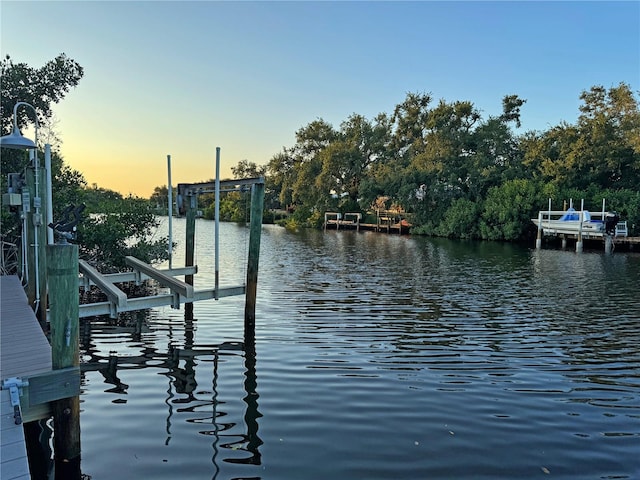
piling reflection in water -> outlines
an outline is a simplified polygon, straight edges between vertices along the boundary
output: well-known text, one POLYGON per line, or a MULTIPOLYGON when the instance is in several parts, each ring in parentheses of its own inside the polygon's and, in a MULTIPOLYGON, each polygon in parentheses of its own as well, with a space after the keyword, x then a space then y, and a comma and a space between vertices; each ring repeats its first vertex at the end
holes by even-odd
POLYGON ((172 428, 174 413, 192 414, 187 423, 198 425, 198 434, 213 437, 212 448, 213 478, 217 478, 220 468, 218 462, 222 461, 236 464, 261 465, 261 457, 259 448, 263 443, 258 434, 258 419, 262 416, 258 409, 259 395, 257 389, 255 332, 251 330, 244 332, 244 342, 223 342, 219 344, 198 345, 195 338, 197 319, 193 319, 193 309, 185 312, 183 342, 169 343, 166 353, 154 348, 144 348, 142 354, 137 356, 126 355, 120 356, 114 350, 105 356, 92 346, 91 331, 91 322, 100 323, 102 332, 125 333, 134 341, 140 341, 149 313, 135 312, 122 316, 119 320, 103 319, 91 319, 84 321, 81 342, 85 356, 82 368, 83 373, 95 371, 101 373, 104 383, 114 386, 103 390, 107 393, 119 394, 111 403, 126 403, 129 386, 118 377, 125 371, 150 368, 162 370, 161 374, 169 379, 165 402, 167 410, 165 446, 169 446, 172 438, 172 428), (218 373, 220 366, 220 358, 226 356, 235 357, 244 356, 244 384, 245 393, 244 434, 227 433, 239 425, 225 421, 224 402, 219 401, 218 373), (202 392, 198 391, 197 365, 212 363, 211 399, 202 399, 202 392), (226 457, 224 451, 233 452, 231 456, 226 457), (249 454, 238 458, 237 452, 249 454), (201 416, 208 410, 209 415, 201 416), (203 429, 206 424, 211 428, 203 429))

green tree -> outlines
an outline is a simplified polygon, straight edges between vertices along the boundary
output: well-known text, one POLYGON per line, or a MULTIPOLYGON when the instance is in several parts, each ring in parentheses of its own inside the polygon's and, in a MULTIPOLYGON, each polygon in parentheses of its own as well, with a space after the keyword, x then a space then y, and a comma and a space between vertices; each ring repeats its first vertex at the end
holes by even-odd
POLYGON ((469 192, 471 158, 475 153, 473 127, 481 116, 469 101, 448 103, 442 99, 436 107, 428 111, 424 128, 423 148, 412 157, 409 168, 418 172, 417 181, 412 187, 416 189, 424 185, 422 198, 416 201, 411 197, 412 209, 416 215, 416 222, 433 225, 426 230, 431 234, 435 232, 445 213, 456 198, 468 198, 469 192))
POLYGON ((429 106, 432 100, 431 94, 409 92, 404 101, 396 106, 391 118, 392 130, 391 147, 397 154, 397 160, 403 160, 399 165, 401 167, 407 167, 410 159, 421 153, 424 149, 425 143, 425 131, 430 111, 429 106))
POLYGON ((480 232, 482 238, 489 240, 501 240, 514 241, 525 237, 534 229, 531 219, 533 212, 538 211, 544 202, 545 192, 541 185, 534 181, 523 179, 516 179, 508 181, 501 185, 490 188, 481 213, 480 232))
POLYGON ((122 197, 119 193, 107 189, 93 188, 87 190, 88 213, 78 227, 78 241, 81 257, 87 260, 102 272, 107 273, 126 269, 125 256, 130 255, 148 263, 168 259, 167 238, 157 234, 158 221, 148 200, 133 196, 122 197))
POLYGON ((521 110, 526 101, 513 94, 502 97, 502 114, 484 119, 470 101, 439 102, 433 107, 431 94, 409 93, 389 117, 382 113, 372 123, 354 112, 337 130, 320 119, 296 131, 296 144, 275 156, 268 164, 268 180, 284 205, 295 205, 294 224, 300 225, 317 223, 326 209, 343 209, 363 208, 381 201, 400 206, 412 213, 413 233, 501 240, 515 240, 528 235, 532 226, 530 219, 545 204, 547 197, 562 198, 561 192, 584 192, 585 198, 594 200, 606 192, 630 218, 634 218, 635 196, 625 192, 637 192, 639 183, 640 117, 636 98, 626 83, 607 90, 599 86, 582 93, 579 121, 574 125, 564 122, 544 132, 527 132, 517 137, 512 127, 520 127, 521 110))
POLYGON ((438 235, 446 237, 466 239, 472 239, 479 238, 479 222, 478 220, 480 207, 477 203, 465 198, 458 198, 452 202, 451 206, 447 210, 436 231, 438 235))
POLYGON ((372 123, 360 115, 354 114, 341 124, 341 128, 336 137, 328 146, 319 153, 322 164, 322 171, 316 183, 326 195, 331 194, 343 199, 351 205, 355 205, 361 194, 361 183, 375 163, 384 159, 386 155, 386 149, 389 136, 389 123, 385 115, 379 115, 372 123))
POLYGON ((160 186, 155 186, 154 190, 149 199, 152 206, 160 211, 167 212, 168 198, 168 193, 169 193, 167 184, 160 186))
MULTIPOLYGON (((151 262, 167 258, 166 239, 154 237, 157 222, 150 209, 149 202, 132 196, 124 198, 118 193, 94 185, 88 189, 83 174, 65 164, 56 145, 52 145, 52 184, 54 217, 71 203, 77 205, 83 201, 86 205, 85 216, 78 227, 78 238, 82 257, 91 261, 97 266, 108 271, 124 267, 124 255, 134 255, 146 261, 151 262)), ((2 135, 11 131, 13 107, 17 101, 24 101, 35 107, 39 125, 51 127, 53 116, 52 105, 61 101, 71 88, 75 87, 83 75, 83 68, 76 62, 62 54, 40 68, 33 68, 24 63, 14 63, 8 55, 0 64, 2 76, 1 91, 1 101, 2 135)), ((23 172, 29 162, 25 152, 2 148, 2 173, 23 172)), ((2 232, 15 231, 20 235, 18 218, 2 210, 2 232)), ((28 108, 19 108, 17 120, 20 129, 35 121, 34 112, 28 108)), ((5 174, 2 178, 4 192, 5 174)), ((39 158, 44 156, 40 151, 39 158)))
POLYGON ((263 177, 266 175, 267 167, 263 165, 258 165, 245 159, 240 161, 235 167, 231 167, 234 179, 254 178, 263 177))
POLYGON ((311 211, 316 210, 324 210, 330 198, 330 193, 324 190, 324 184, 322 175, 323 161, 320 154, 325 149, 337 138, 338 134, 330 124, 319 118, 295 132, 297 142, 292 151, 294 159, 294 165, 292 178, 291 193, 292 203, 297 206, 304 205, 311 211))
POLYGON ((283 151, 278 153, 271 158, 267 164, 266 175, 267 175, 266 182, 273 195, 278 201, 281 208, 286 209, 293 204, 293 185, 295 177, 295 162, 292 154, 284 147, 283 151))
MULTIPOLYGON (((35 108, 36 112, 27 107, 18 108, 16 120, 19 128, 23 129, 29 124, 33 125, 37 121, 40 126, 39 144, 53 117, 52 104, 60 102, 70 90, 77 85, 83 75, 82 67, 63 53, 39 68, 34 68, 24 63, 15 63, 9 55, 0 61, 1 89, 0 101, 1 135, 8 135, 13 129, 13 110, 16 103, 20 101, 27 102, 35 108)), ((80 193, 86 183, 81 173, 65 165, 56 144, 52 144, 52 182, 54 211, 60 211, 70 203, 77 203, 80 199, 80 193)), ((29 164, 29 155, 24 151, 3 148, 0 157, 0 169, 3 174, 0 179, 0 189, 5 193, 7 173, 23 174, 29 164)), ((10 232, 19 235, 20 219, 3 207, 1 214, 3 236, 10 232)), ((41 150, 38 155, 42 164, 43 154, 41 150)), ((16 242, 14 237, 9 241, 16 242)), ((50 135, 55 139, 55 134, 50 135)))
MULTIPOLYGON (((19 101, 27 102, 36 109, 39 122, 44 125, 45 120, 52 118, 53 113, 51 107, 63 99, 70 90, 78 84, 84 73, 83 68, 74 60, 62 53, 39 68, 34 68, 24 63, 14 63, 9 54, 0 62, 1 84, 0 108, 2 135, 9 133, 12 127, 12 115, 14 105, 19 101)), ((27 108, 18 109, 18 126, 21 128, 34 121, 32 110, 27 108)))
POLYGON ((537 171, 544 180, 553 182, 562 188, 571 188, 586 189, 593 184, 601 189, 635 189, 640 182, 640 112, 636 98, 628 85, 623 83, 607 90, 600 86, 595 86, 581 94, 580 98, 583 103, 580 107, 581 114, 576 125, 563 123, 543 133, 526 138, 525 163, 537 171))

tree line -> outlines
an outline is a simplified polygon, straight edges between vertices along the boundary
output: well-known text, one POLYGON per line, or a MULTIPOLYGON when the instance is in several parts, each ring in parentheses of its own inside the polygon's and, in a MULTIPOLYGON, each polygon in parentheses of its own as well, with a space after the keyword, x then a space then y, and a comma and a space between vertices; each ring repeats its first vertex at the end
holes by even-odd
POLYGON ((576 124, 562 123, 543 132, 531 131, 517 135, 512 127, 520 127, 520 111, 526 101, 515 95, 507 95, 502 100, 502 114, 485 118, 470 101, 434 102, 431 94, 409 93, 391 114, 381 113, 371 121, 354 112, 336 128, 322 119, 315 120, 296 131, 296 143, 274 156, 267 164, 267 186, 281 204, 294 211, 290 221, 312 226, 321 224, 325 211, 366 212, 380 207, 401 209, 411 215, 413 233, 447 237, 512 241, 527 238, 535 228, 530 219, 546 207, 549 197, 559 209, 564 201, 585 199, 585 205, 597 210, 605 197, 608 209, 615 210, 635 228, 640 227, 640 115, 637 98, 626 83, 608 89, 597 85, 581 93, 580 113, 576 124))
MULTIPOLYGON (((453 238, 519 241, 536 234, 532 219, 552 201, 556 209, 584 199, 586 208, 599 210, 604 198, 608 210, 614 210, 629 223, 632 235, 640 230, 640 113, 637 99, 629 85, 622 83, 608 89, 597 85, 581 93, 580 113, 576 124, 564 122, 545 131, 530 131, 516 135, 514 127, 520 128, 520 111, 526 101, 513 94, 502 98, 502 114, 485 118, 470 101, 434 102, 430 94, 408 93, 404 101, 396 106, 392 114, 382 113, 370 120, 354 112, 337 128, 322 119, 315 120, 296 131, 296 144, 283 149, 262 166, 243 160, 233 170, 234 178, 266 176, 265 218, 273 221, 276 208, 293 213, 282 223, 292 227, 320 227, 326 212, 358 212, 367 215, 378 209, 400 210, 412 220, 412 233, 453 238)), ((247 199, 239 193, 221 199, 221 220, 242 221, 246 216, 247 199)), ((204 195, 198 200, 206 218, 213 218, 213 196, 204 195)), ((152 201, 166 205, 167 188, 156 187, 152 201)))
MULTIPOLYGON (((560 210, 572 199, 577 206, 583 198, 587 209, 599 210, 605 198, 608 210, 614 210, 629 223, 632 235, 640 230, 640 116, 637 97, 626 83, 612 87, 594 86, 580 94, 579 116, 575 124, 564 122, 545 131, 530 131, 516 135, 514 127, 519 128, 521 109, 527 102, 516 95, 506 95, 502 100, 502 114, 485 118, 470 101, 434 101, 430 94, 410 92, 391 114, 381 113, 371 120, 354 112, 337 128, 320 118, 300 128, 295 135, 296 143, 276 154, 263 167, 243 159, 233 170, 234 178, 264 175, 266 179, 265 219, 273 219, 276 208, 293 213, 283 222, 290 227, 320 227, 326 212, 359 212, 367 216, 377 209, 391 209, 403 212, 411 219, 412 233, 453 238, 511 241, 525 240, 536 233, 531 219, 551 201, 560 210)), ((238 193, 221 199, 221 220, 240 221, 245 218, 247 200, 238 193)), ((213 196, 202 195, 198 203, 207 218, 213 218, 213 196)), ((165 186, 156 188, 151 200, 166 205, 165 186)))
MULTIPOLYGON (((244 159, 232 168, 234 178, 266 177, 265 221, 274 221, 274 212, 290 212, 283 224, 292 227, 320 227, 326 211, 369 213, 376 208, 397 209, 411 216, 412 233, 447 237, 513 241, 527 238, 535 228, 530 219, 552 199, 555 206, 571 199, 584 199, 588 208, 598 209, 605 197, 607 206, 629 222, 632 235, 640 230, 640 118, 637 95, 625 82, 613 87, 594 86, 580 94, 579 118, 575 124, 563 122, 544 131, 514 132, 520 126, 520 113, 527 100, 508 94, 502 100, 502 114, 485 118, 471 101, 435 101, 430 93, 411 93, 389 113, 381 113, 371 120, 355 112, 336 127, 318 117, 295 133, 296 144, 284 148, 262 166, 244 159)), ((0 105, 2 136, 11 132, 13 107, 17 101, 26 101, 36 108, 42 138, 53 144, 52 166, 54 211, 61 212, 67 205, 86 203, 86 215, 77 232, 82 256, 105 270, 120 270, 125 254, 151 262, 167 258, 166 238, 155 236, 156 213, 166 210, 167 186, 157 187, 150 199, 128 196, 93 185, 89 187, 82 173, 66 165, 58 150, 52 106, 79 84, 84 72, 78 63, 62 54, 39 68, 15 62, 8 56, 0 61, 2 79, 0 105)), ((220 206, 220 220, 247 221, 249 195, 236 191, 223 196, 220 206)), ((3 148, 1 187, 6 192, 6 173, 23 171, 28 165, 27 153, 3 148)), ((2 239, 19 243, 20 221, 16 211, 1 208, 2 239)), ((200 195, 199 206, 206 218, 214 218, 213 195, 200 195)), ((19 109, 18 123, 21 128, 34 121, 32 110, 19 109)))

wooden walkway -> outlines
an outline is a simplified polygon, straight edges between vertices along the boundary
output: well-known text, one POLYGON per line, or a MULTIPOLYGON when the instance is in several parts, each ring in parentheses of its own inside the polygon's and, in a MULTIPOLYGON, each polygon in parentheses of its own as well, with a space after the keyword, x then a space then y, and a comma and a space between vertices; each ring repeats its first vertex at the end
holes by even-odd
MULTIPOLYGON (((15 377, 26 377, 51 370, 52 366, 50 346, 39 324, 33 311, 28 304, 27 297, 17 276, 0 276, 0 380, 15 377)), ((30 478, 23 426, 15 424, 13 410, 9 398, 9 390, 1 389, 1 424, 0 479, 5 480, 30 478)))

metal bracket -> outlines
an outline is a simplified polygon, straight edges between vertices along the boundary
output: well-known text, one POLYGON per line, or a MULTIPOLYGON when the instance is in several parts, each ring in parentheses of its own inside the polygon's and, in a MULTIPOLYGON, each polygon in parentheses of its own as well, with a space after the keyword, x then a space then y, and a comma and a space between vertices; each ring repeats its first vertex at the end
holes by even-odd
POLYGON ((20 404, 21 389, 29 385, 28 380, 23 380, 17 377, 10 377, 12 378, 5 379, 2 383, 2 389, 9 389, 10 395, 10 399, 14 412, 14 421, 16 425, 22 424, 22 416, 20 404))

